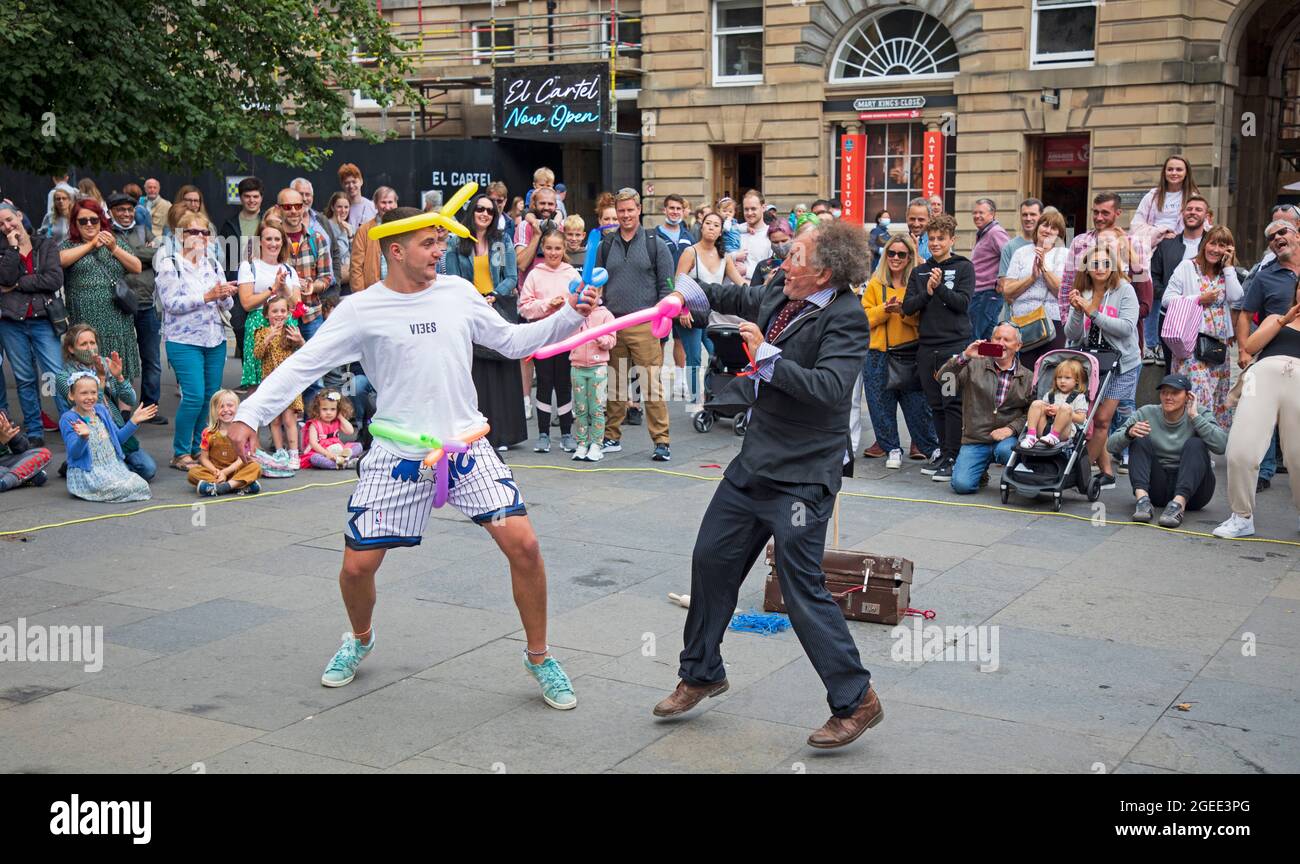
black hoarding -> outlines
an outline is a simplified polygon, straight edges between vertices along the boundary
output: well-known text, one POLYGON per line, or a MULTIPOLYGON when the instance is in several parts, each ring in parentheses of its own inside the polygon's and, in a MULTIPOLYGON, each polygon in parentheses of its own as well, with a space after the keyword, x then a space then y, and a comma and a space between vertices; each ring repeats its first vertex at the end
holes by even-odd
POLYGON ((496 67, 494 87, 494 132, 497 136, 541 140, 597 140, 606 127, 605 119, 608 115, 608 67, 602 64, 553 64, 542 66, 496 67))

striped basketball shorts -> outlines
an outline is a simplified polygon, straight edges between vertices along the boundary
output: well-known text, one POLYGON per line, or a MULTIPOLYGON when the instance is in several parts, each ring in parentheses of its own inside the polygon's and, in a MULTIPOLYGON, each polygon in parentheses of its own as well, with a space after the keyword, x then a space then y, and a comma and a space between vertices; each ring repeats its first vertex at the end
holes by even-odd
MULTIPOLYGON (((349 518, 345 532, 345 542, 349 548, 361 550, 419 545, 430 517, 435 494, 434 476, 432 470, 424 470, 420 460, 406 459, 375 446, 360 462, 360 480, 348 502, 349 518)), ((484 438, 472 443, 468 452, 451 457, 448 502, 477 523, 482 524, 500 517, 526 514, 526 509, 512 473, 484 438)))

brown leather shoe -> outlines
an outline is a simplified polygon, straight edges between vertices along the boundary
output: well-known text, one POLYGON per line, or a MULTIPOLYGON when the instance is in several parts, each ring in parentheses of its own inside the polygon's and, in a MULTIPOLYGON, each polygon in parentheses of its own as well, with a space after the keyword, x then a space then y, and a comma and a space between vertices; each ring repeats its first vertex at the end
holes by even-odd
POLYGON ((658 703, 653 710, 653 714, 658 717, 671 717, 680 715, 692 709, 704 699, 725 693, 730 687, 726 678, 721 681, 711 684, 699 686, 689 684, 685 681, 680 681, 673 693, 658 703))
POLYGON ((863 456, 869 458, 884 458, 887 454, 880 446, 878 442, 874 443, 863 451, 863 456))
POLYGON ((910 447, 908 459, 913 460, 926 460, 929 458, 928 454, 921 452, 914 442, 910 447))
POLYGON ((870 688, 859 707, 847 718, 832 716, 823 727, 812 734, 807 742, 810 746, 821 749, 830 749, 844 746, 856 740, 864 731, 877 725, 883 720, 883 709, 874 689, 870 688))

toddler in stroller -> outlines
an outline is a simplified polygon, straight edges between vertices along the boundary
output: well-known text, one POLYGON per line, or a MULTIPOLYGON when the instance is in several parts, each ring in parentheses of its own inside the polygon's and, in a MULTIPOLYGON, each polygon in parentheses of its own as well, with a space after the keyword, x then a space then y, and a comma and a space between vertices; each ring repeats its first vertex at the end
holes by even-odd
POLYGON ((1008 503, 1011 490, 1029 498, 1051 493, 1054 509, 1060 511, 1063 490, 1072 485, 1091 502, 1100 498, 1100 482, 1093 479, 1086 448, 1087 437, 1098 402, 1098 396, 1114 372, 1114 368, 1106 370, 1106 382, 1099 382, 1099 361, 1093 355, 1079 351, 1062 349, 1045 353, 1037 362, 1034 373, 1034 390, 1038 398, 1030 407, 1025 434, 1004 469, 1000 486, 1002 504, 1008 503))

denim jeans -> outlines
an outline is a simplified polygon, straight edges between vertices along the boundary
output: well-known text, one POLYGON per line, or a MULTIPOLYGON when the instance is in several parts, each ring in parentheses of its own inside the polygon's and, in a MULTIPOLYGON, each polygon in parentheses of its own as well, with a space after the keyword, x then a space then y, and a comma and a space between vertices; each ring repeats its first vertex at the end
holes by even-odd
POLYGON ((993 289, 973 292, 968 307, 968 314, 972 328, 973 340, 986 339, 990 338, 1003 304, 1002 296, 993 289))
POLYGON ((876 443, 886 452, 901 448, 897 418, 898 409, 901 404, 912 443, 928 458, 939 446, 929 405, 922 390, 903 392, 885 389, 887 366, 887 355, 885 351, 869 350, 864 366, 863 382, 876 443))
POLYGON ((157 468, 156 461, 142 448, 133 452, 124 454, 124 460, 129 470, 136 474, 146 481, 151 481, 156 474, 157 468))
POLYGON ((699 401, 698 396, 702 349, 705 330, 696 328, 685 328, 677 324, 673 324, 673 335, 682 345, 685 354, 687 379, 689 383, 689 403, 694 404, 699 401))
MULTIPOLYGON (((305 342, 312 338, 324 322, 323 315, 313 321, 300 324, 300 330, 305 342)), ((304 411, 309 410, 311 403, 315 396, 323 388, 323 380, 319 379, 308 386, 303 395, 304 411)))
POLYGON ((953 471, 951 486, 957 494, 971 494, 977 492, 980 486, 980 482, 992 462, 1005 465, 1011 456, 1017 443, 1017 436, 1013 435, 1000 442, 983 444, 962 444, 959 451, 953 471))
POLYGON ((26 436, 44 439, 40 398, 42 386, 41 373, 49 376, 51 394, 57 409, 56 417, 68 410, 70 406, 55 390, 52 377, 62 368, 59 340, 48 320, 44 318, 29 318, 21 321, 0 320, 0 339, 17 384, 19 401, 23 414, 23 426, 26 436))
POLYGON ((209 421, 209 403, 214 393, 221 388, 227 349, 225 342, 212 347, 203 347, 168 341, 166 347, 168 362, 175 374, 182 391, 182 398, 176 414, 173 441, 174 456, 199 455, 202 430, 209 421))
POLYGON ((158 405, 161 392, 161 323, 155 307, 151 306, 138 308, 134 317, 141 367, 141 384, 139 392, 141 405, 158 405))
POLYGON ((1279 445, 1278 429, 1274 428, 1273 434, 1271 442, 1267 452, 1261 461, 1259 473, 1259 479, 1270 480, 1277 474, 1277 457, 1279 445))

